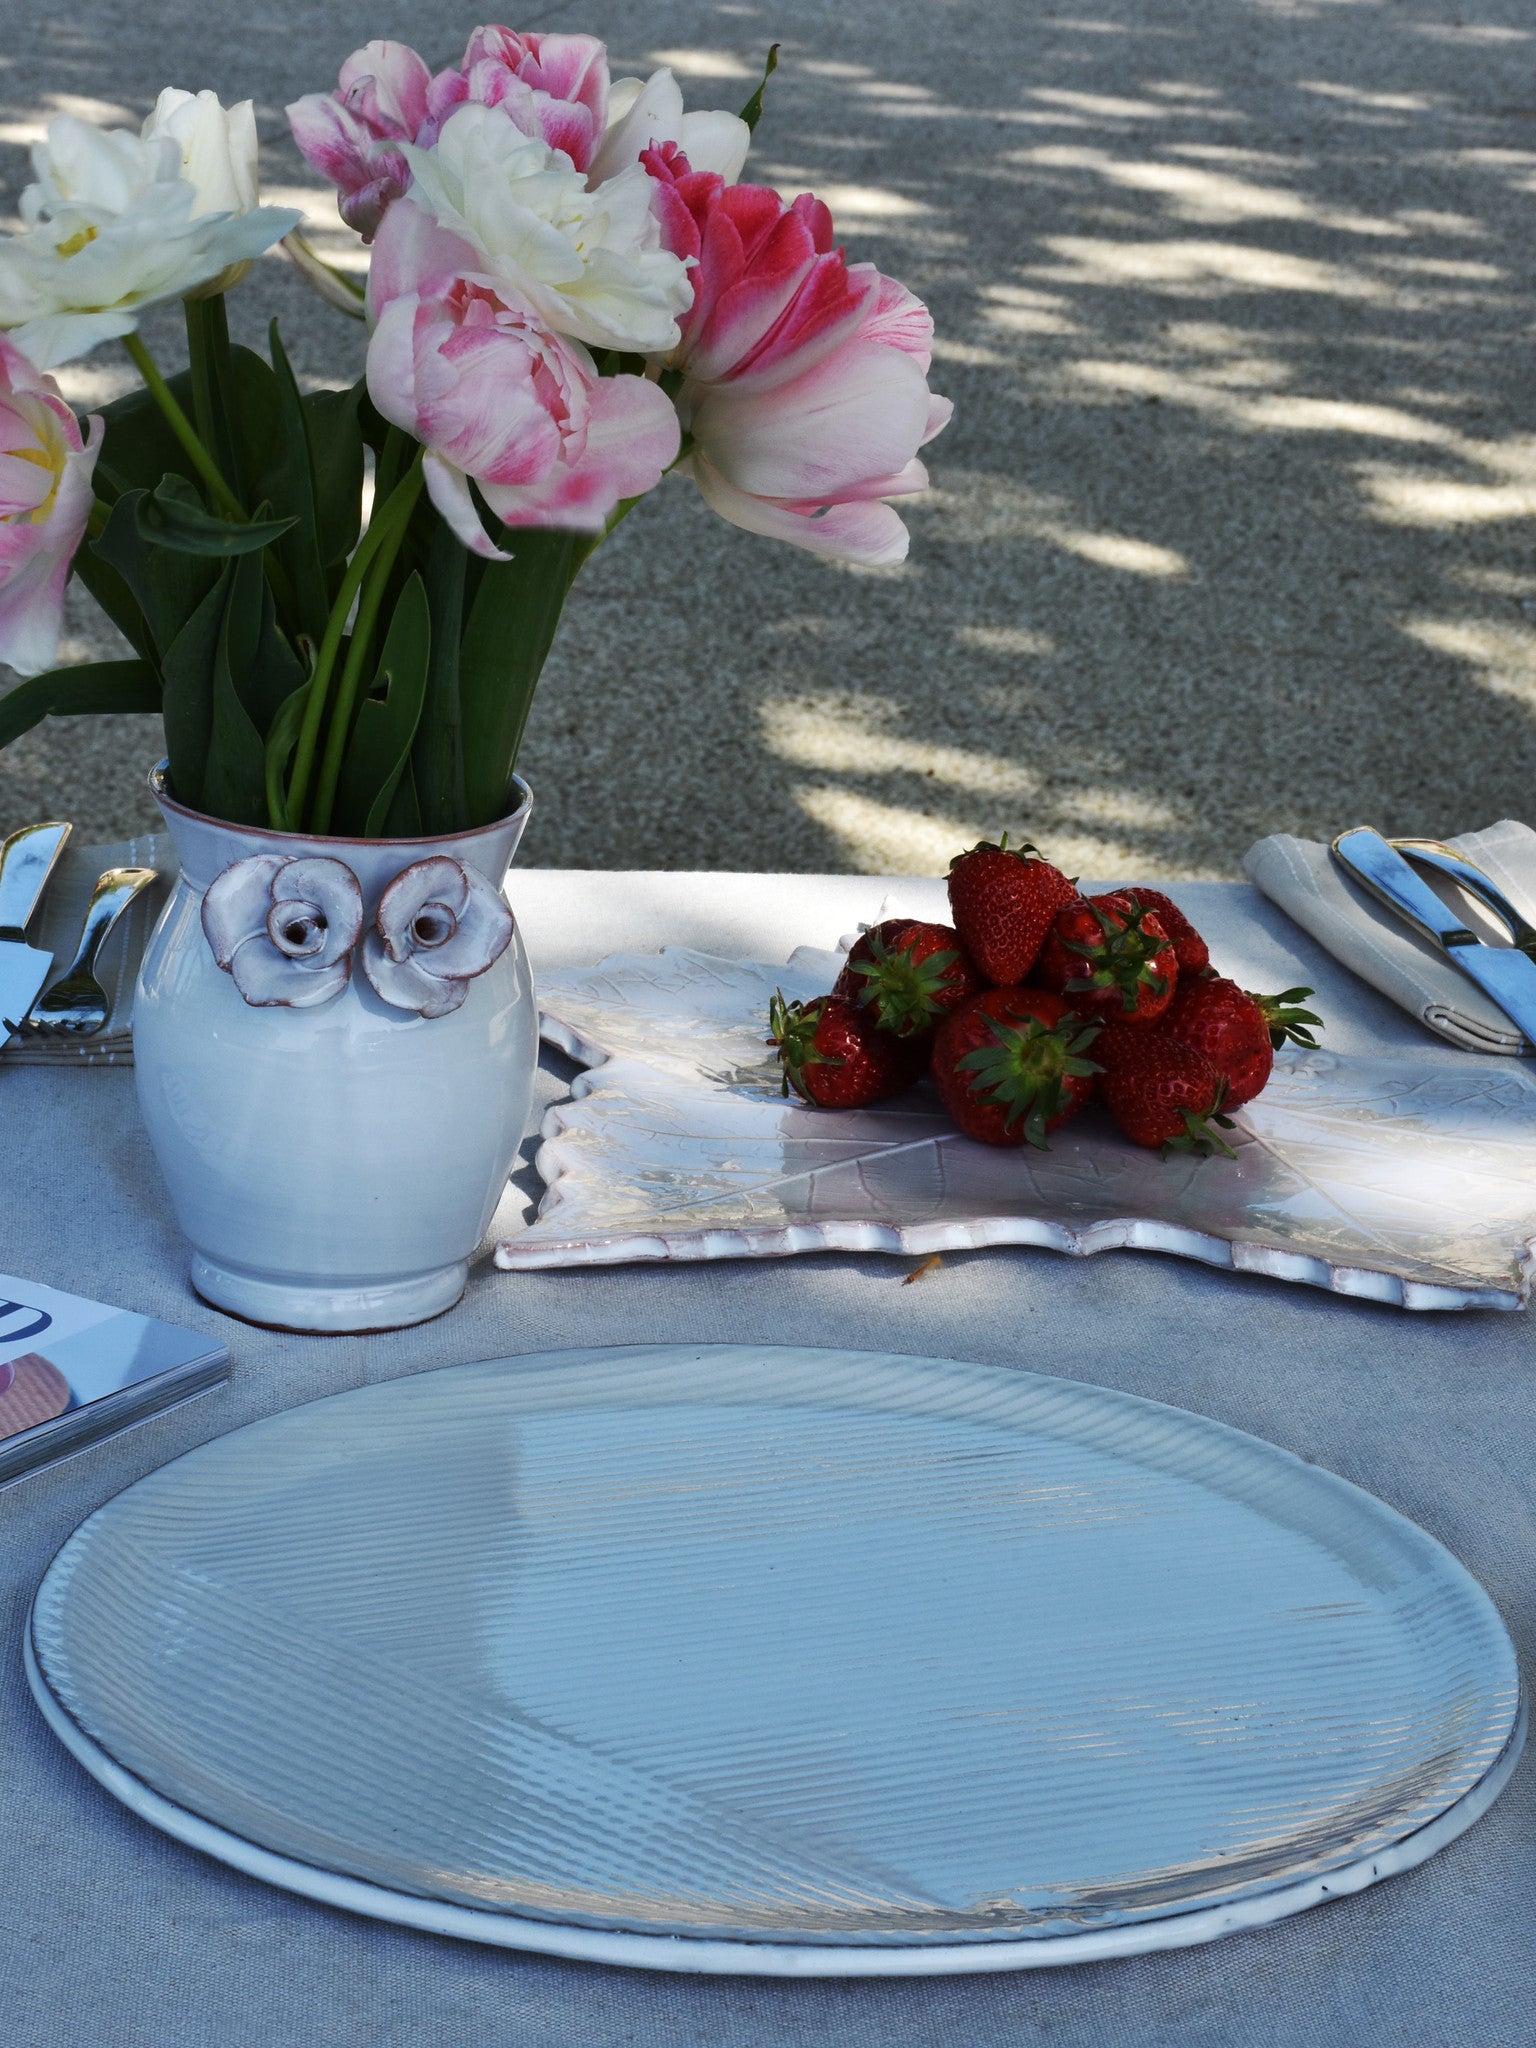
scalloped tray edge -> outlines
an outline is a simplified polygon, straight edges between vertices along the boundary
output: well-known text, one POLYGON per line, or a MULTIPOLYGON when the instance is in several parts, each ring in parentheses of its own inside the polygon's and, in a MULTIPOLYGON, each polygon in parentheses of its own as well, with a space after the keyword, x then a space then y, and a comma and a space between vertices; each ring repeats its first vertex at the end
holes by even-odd
MULTIPOLYGON (((855 1252, 911 1255, 1012 1246, 1044 1247, 1078 1258, 1118 1248, 1157 1252, 1417 1311, 1477 1308, 1523 1311, 1536 1263, 1536 1237, 1528 1241, 1518 1288, 1458 1289, 1267 1247, 1232 1242, 1210 1234, 1141 1218, 1107 1218, 1081 1231, 1039 1219, 996 1217, 971 1222, 898 1226, 846 1221, 772 1229, 678 1232, 521 1245, 516 1237, 499 1241, 494 1256, 497 1268, 508 1271, 645 1262, 699 1262, 737 1258, 772 1258, 820 1252, 855 1252)), ((558 1103, 545 1114, 533 1164, 547 1189, 539 1221, 558 1219, 566 1162, 558 1145, 565 1123, 558 1103)), ((609 1053, 563 1021, 541 1012, 540 1036, 593 1074, 612 1062, 609 1053)), ((592 1091, 578 1079, 572 1094, 577 1099, 592 1091)))

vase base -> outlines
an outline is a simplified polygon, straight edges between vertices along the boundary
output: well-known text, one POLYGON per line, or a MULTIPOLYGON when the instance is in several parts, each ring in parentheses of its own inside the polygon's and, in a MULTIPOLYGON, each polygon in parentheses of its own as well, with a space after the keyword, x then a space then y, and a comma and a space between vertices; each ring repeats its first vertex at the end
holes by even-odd
POLYGON ((301 1334, 366 1334, 411 1326, 436 1317, 456 1304, 467 1282, 467 1261, 460 1261, 400 1280, 349 1286, 290 1281, 220 1262, 194 1251, 190 1276, 195 1293, 211 1306, 261 1327, 301 1334))

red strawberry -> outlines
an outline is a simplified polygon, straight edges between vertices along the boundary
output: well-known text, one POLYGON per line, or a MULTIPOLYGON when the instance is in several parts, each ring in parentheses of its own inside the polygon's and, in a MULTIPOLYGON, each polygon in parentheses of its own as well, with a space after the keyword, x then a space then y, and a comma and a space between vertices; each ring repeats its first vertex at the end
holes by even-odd
POLYGON ((1172 943, 1181 978, 1188 978, 1206 972, 1210 959, 1208 945, 1176 903, 1162 892, 1138 886, 1123 892, 1144 910, 1154 913, 1172 943))
POLYGON ((1272 997, 1255 996, 1224 977, 1181 982, 1161 1024, 1171 1035, 1203 1052, 1226 1081, 1225 1108, 1236 1108, 1255 1098, 1266 1084, 1272 1068, 1274 1051, 1289 1038, 1310 1047, 1317 1043, 1309 1027, 1322 1022, 1312 1011, 1291 1007, 1312 995, 1311 989, 1293 988, 1272 997))
POLYGON ((1045 1146, 1045 1134, 1065 1123, 1091 1096, 1096 1065, 1085 1056, 1098 1030, 1073 1013, 1061 998, 1041 989, 1009 988, 988 991, 974 998, 941 1025, 934 1041, 930 1070, 940 1098, 963 1134, 990 1144, 1045 1146))
POLYGON ((1163 926, 1155 914, 1140 907, 1128 893, 1115 893, 1087 899, 1079 898, 1058 913, 1036 966, 1035 979, 1043 986, 1069 996, 1080 1014, 1111 1022, 1150 1022, 1166 1009, 1178 980, 1178 963, 1163 926))
POLYGON ((1139 1145, 1154 1149, 1164 1147, 1205 1155, 1217 1150, 1236 1157, 1214 1126, 1230 1127, 1230 1120, 1222 1112, 1226 1094, 1220 1074, 1203 1053, 1173 1037, 1163 1027, 1121 1023, 1104 1028, 1095 1047, 1103 1068, 1100 1093, 1123 1134, 1139 1145))
POLYGON ((909 1088, 922 1070, 924 1045, 880 1030, 871 1011, 842 997, 826 996, 808 1003, 786 1002, 777 991, 770 1007, 770 1043, 777 1046, 783 1070, 783 1094, 793 1089, 810 1103, 831 1108, 863 1107, 909 1088))
POLYGON ((885 921, 864 934, 850 950, 846 963, 833 988, 833 995, 868 1006, 881 1028, 898 1036, 928 1039, 938 1023, 984 986, 952 927, 900 919, 885 921))
POLYGON ((985 979, 997 986, 1012 986, 1023 981, 1034 965, 1056 912, 1075 897, 1074 885, 1028 842, 1010 850, 1005 833, 1000 844, 984 841, 952 859, 948 885, 952 915, 962 943, 985 979))

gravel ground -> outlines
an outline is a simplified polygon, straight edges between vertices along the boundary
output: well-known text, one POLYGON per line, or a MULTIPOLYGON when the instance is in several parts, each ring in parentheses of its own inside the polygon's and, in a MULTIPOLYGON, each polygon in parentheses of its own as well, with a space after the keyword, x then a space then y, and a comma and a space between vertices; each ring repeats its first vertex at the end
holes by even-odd
MULTIPOLYGON (((932 450, 935 491, 911 513, 911 559, 890 572, 840 569, 721 525, 682 482, 668 483, 596 557, 570 602, 521 764, 541 799, 524 857, 540 864, 936 872, 970 835, 1009 827, 1089 872, 1229 877, 1254 836, 1280 827, 1320 835, 1357 821, 1440 835, 1531 810, 1536 761, 1536 431, 1531 253, 1536 204, 1536 23, 1527 0, 1085 0, 1081 11, 1024 0, 776 0, 774 5, 586 0, 514 24, 587 28, 608 38, 619 70, 673 63, 692 105, 739 105, 773 37, 785 45, 750 174, 827 196, 851 252, 903 277, 933 305, 940 337, 933 382, 957 401, 956 422, 932 450)), ((372 34, 410 39, 436 64, 456 56, 475 16, 370 0, 136 1, 130 12, 87 0, 62 13, 10 5, 0 91, 6 205, 27 177, 25 146, 58 109, 136 124, 166 81, 256 99, 268 196, 305 205, 334 254, 356 249, 285 135, 284 102, 330 84, 341 57, 372 34)), ((142 827, 154 720, 61 721, 0 756, 0 826, 61 812, 94 837, 142 827)), ((274 310, 304 378, 344 384, 360 369, 362 335, 272 259, 231 300, 232 324, 254 343, 274 310)), ((74 400, 107 398, 127 382, 110 347, 66 374, 74 400)), ((71 606, 71 653, 100 652, 112 636, 84 603, 71 606)), ((177 325, 164 318, 146 332, 169 361, 177 325)))

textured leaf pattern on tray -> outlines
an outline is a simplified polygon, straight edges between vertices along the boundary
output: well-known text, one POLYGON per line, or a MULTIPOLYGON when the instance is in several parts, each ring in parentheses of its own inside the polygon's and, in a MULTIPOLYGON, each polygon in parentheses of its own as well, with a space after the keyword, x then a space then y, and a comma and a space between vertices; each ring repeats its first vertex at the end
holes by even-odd
POLYGON ((782 1097, 764 1022, 772 990, 807 998, 828 988, 842 956, 801 948, 786 966, 736 962, 678 948, 545 977, 540 989, 545 1037, 591 1068, 546 1119, 537 1167, 548 1188, 535 1224, 497 1247, 502 1268, 783 1254, 832 1249, 920 1253, 1001 1244, 1037 1244, 1080 1255, 1123 1245, 1160 1250, 1417 1308, 1524 1306, 1536 1216, 1536 1085, 1518 1067, 1348 1057, 1324 1052, 1282 1055, 1266 1093, 1237 1116, 1235 1160, 1159 1156, 1130 1146, 1096 1108, 1056 1135, 1049 1153, 984 1147, 958 1135, 925 1085, 894 1103, 858 1112, 825 1112, 782 1097))

